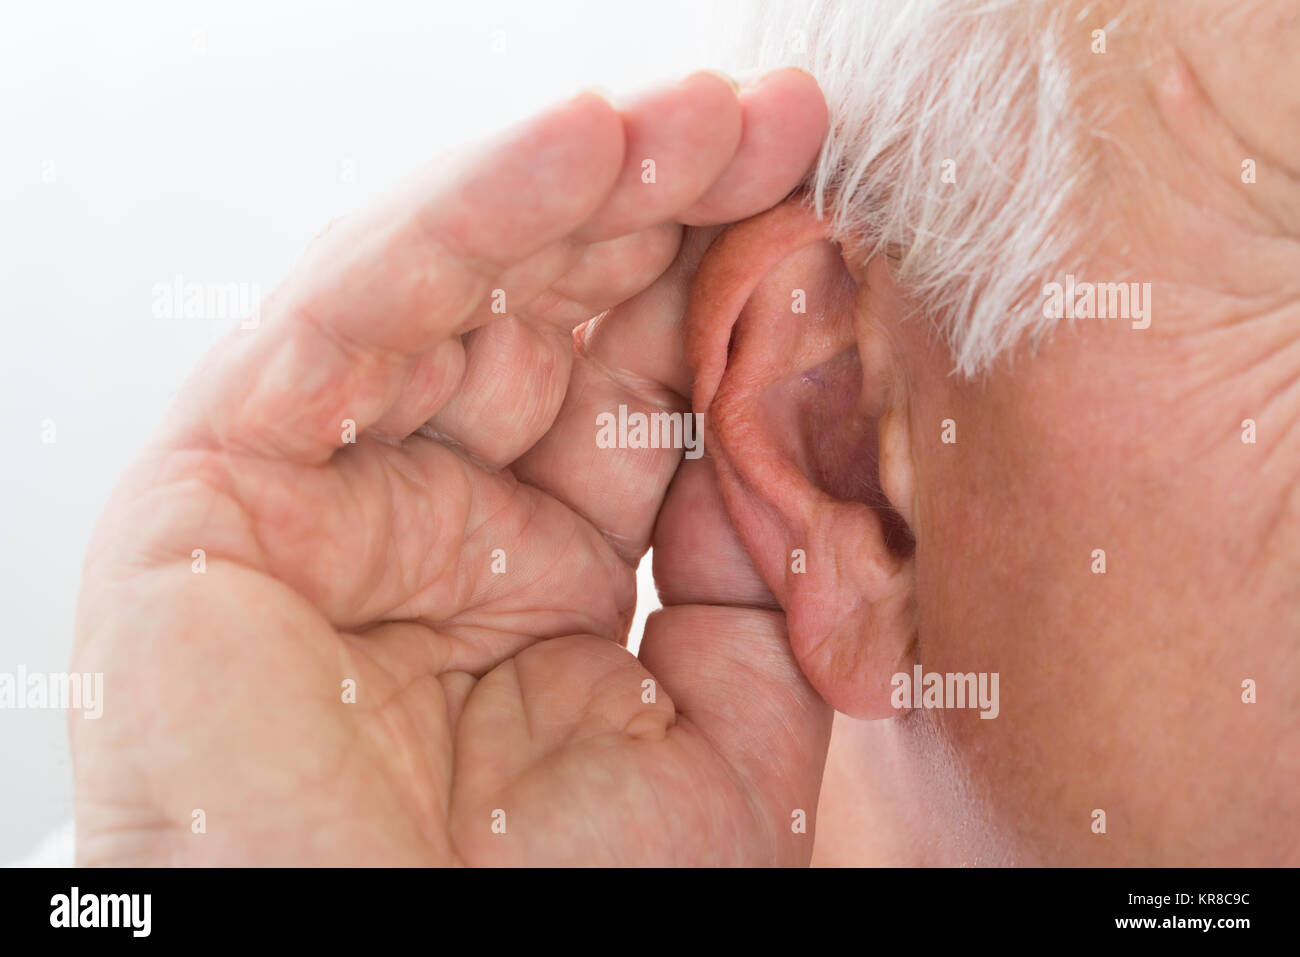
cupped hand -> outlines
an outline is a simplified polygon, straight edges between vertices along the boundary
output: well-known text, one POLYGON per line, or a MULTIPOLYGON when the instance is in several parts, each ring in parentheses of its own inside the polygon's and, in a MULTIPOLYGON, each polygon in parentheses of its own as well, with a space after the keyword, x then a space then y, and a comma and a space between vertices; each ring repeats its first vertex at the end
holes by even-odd
MULTIPOLYGON (((704 72, 618 108, 589 93, 557 106, 492 143, 437 163, 380 205, 331 225, 263 309, 257 328, 236 330, 200 365, 150 446, 122 479, 94 536, 83 574, 74 670, 105 673, 103 718, 72 717, 79 860, 91 864, 683 864, 806 862, 831 717, 792 661, 780 613, 701 588, 653 616, 637 658, 624 647, 635 599, 634 565, 649 543, 682 450, 598 448, 596 416, 605 411, 688 411, 681 325, 689 276, 716 227, 757 213, 783 199, 806 172, 825 132, 825 105, 811 77, 782 70, 737 93, 725 79, 704 72)), ((706 547, 680 509, 663 548, 706 547)))

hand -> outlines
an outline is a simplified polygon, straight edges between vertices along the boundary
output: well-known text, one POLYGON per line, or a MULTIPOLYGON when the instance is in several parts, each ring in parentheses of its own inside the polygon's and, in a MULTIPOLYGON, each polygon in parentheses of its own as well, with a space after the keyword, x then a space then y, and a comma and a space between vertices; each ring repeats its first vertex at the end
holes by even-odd
MULTIPOLYGON (((588 93, 550 110, 490 146, 436 165, 380 206, 330 227, 263 310, 260 328, 234 331, 199 368, 152 445, 125 476, 97 530, 85 565, 74 669, 105 673, 103 719, 72 718, 79 861, 94 864, 618 864, 807 862, 813 835, 791 832, 795 810, 814 816, 831 715, 802 678, 788 650, 781 614, 705 589, 651 617, 638 659, 623 648, 635 599, 634 566, 647 547, 681 451, 598 449, 597 412, 689 409, 680 321, 690 274, 716 226, 755 214, 783 199, 806 172, 825 132, 825 106, 811 77, 781 70, 741 93, 707 72, 618 109, 588 93)), ((688 520, 660 530, 665 555, 690 534, 688 520)))

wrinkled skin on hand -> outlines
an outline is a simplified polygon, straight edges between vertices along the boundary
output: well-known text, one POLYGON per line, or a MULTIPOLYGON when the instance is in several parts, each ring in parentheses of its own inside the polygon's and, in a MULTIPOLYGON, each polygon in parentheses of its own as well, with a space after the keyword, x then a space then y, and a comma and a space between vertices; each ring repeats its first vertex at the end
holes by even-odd
POLYGON ((634 565, 653 539, 659 566, 698 567, 729 534, 717 502, 697 480, 674 487, 674 519, 655 531, 682 452, 597 449, 594 416, 624 403, 632 409, 686 411, 691 383, 681 344, 682 313, 693 268, 716 229, 783 200, 809 167, 825 129, 825 106, 811 77, 781 70, 741 92, 706 72, 617 108, 589 93, 555 107, 490 144, 435 165, 377 207, 332 225, 263 309, 260 328, 234 331, 199 367, 155 438, 122 480, 96 532, 85 566, 73 667, 106 674, 104 718, 71 721, 77 791, 77 853, 84 864, 678 864, 807 862, 831 715, 790 658, 783 616, 759 596, 745 606, 724 570, 701 575, 688 603, 670 604, 651 618, 638 658, 623 647, 635 601, 634 565), (791 829, 796 810, 808 813, 808 833, 791 829), (644 158, 655 160, 655 182, 643 182, 644 158))

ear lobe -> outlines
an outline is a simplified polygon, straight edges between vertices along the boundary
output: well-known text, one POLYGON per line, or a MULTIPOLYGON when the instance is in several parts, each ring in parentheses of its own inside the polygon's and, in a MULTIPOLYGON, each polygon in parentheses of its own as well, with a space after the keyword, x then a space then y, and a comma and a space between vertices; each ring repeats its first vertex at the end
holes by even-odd
MULTIPOLYGON (((802 203, 791 201, 724 231, 709 249, 696 274, 687 311, 688 358, 695 373, 694 409, 705 414, 707 439, 728 513, 756 568, 786 613, 791 645, 804 672, 822 696, 838 710, 857 717, 891 717, 890 680, 897 671, 911 672, 914 630, 910 532, 881 489, 898 486, 908 470, 889 462, 881 469, 879 421, 895 422, 893 368, 871 324, 862 318, 863 295, 838 246, 826 238, 823 225, 802 203), (892 484, 880 481, 882 470, 896 475, 892 484)), ((892 430, 883 446, 889 455, 911 454, 892 430)))

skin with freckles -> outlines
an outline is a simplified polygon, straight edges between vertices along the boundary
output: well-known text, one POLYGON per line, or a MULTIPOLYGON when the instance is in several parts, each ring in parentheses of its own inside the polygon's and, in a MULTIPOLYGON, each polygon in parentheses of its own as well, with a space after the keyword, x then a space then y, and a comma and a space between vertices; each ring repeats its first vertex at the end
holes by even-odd
POLYGON ((264 309, 261 328, 237 331, 200 366, 155 440, 121 482, 99 526, 85 565, 74 667, 101 673, 113 702, 102 721, 71 723, 77 790, 77 851, 81 864, 455 864, 806 863, 813 834, 790 823, 814 810, 832 715, 792 661, 780 612, 706 590, 652 618, 637 658, 623 648, 635 600, 634 571, 682 452, 597 448, 594 411, 686 409, 689 386, 681 326, 687 282, 716 225, 748 217, 782 200, 803 177, 825 132, 825 103, 810 76, 780 70, 741 90, 706 72, 618 107, 585 93, 463 158, 434 165, 380 206, 330 227, 264 309), (642 181, 643 159, 656 161, 656 181, 642 181))
MULTIPOLYGON (((702 265, 688 323, 697 407, 708 409, 714 462, 678 479, 684 494, 725 511, 754 570, 741 593, 767 588, 787 615, 795 658, 839 715, 819 812, 818 863, 1276 865, 1300 863, 1300 658, 1300 231, 1300 169, 1290 162, 1300 145, 1289 91, 1265 97, 1242 79, 1292 73, 1300 19, 1284 4, 1251 5, 1251 16, 1208 3, 1190 21, 1137 23, 1147 46, 1139 68, 1105 67, 1092 94, 1114 97, 1112 141, 1094 199, 1108 228, 1076 272, 1153 284, 1151 328, 1136 331, 1127 320, 1076 319, 1040 344, 1026 343, 976 381, 952 375, 952 358, 882 260, 823 242, 809 213, 793 203, 735 228, 735 246, 715 245, 702 265), (858 357, 859 414, 879 432, 875 487, 850 494, 818 465, 790 410, 806 372, 843 353, 858 357), (993 721, 969 709, 895 710, 888 698, 890 674, 920 664, 929 672, 998 672, 1002 707, 993 721), (877 491, 910 532, 910 546, 884 534, 877 491), (1275 59, 1238 68, 1215 51, 1228 42, 1275 59), (810 316, 789 316, 790 289, 806 290, 810 316), (1241 181, 1245 157, 1257 161, 1258 183, 1241 181), (791 571, 792 550, 807 550, 807 571, 791 571), (1244 680, 1257 683, 1257 701, 1243 702, 1244 680), (941 441, 944 420, 955 422, 956 442, 941 441), (1095 549, 1106 551, 1106 573, 1094 573, 1095 549)), ((839 459, 870 468, 845 437, 839 459)), ((684 522, 670 493, 661 522, 684 522)))

